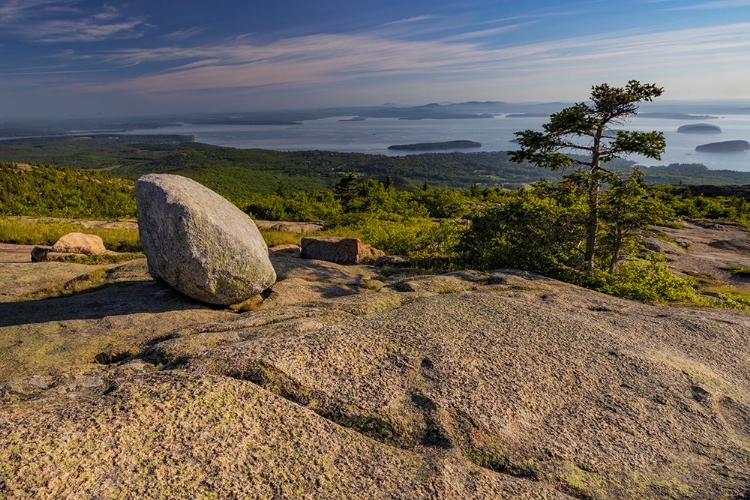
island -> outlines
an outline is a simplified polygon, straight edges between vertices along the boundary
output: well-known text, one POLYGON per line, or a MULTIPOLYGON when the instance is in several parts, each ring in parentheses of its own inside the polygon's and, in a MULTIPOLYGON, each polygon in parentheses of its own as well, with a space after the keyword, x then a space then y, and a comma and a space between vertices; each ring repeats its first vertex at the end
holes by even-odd
POLYGON ((453 141, 438 142, 426 143, 421 143, 398 145, 392 145, 387 148, 390 150, 415 151, 451 150, 456 149, 466 149, 479 148, 483 145, 481 143, 469 140, 457 140, 453 141))
POLYGON ((671 112, 651 112, 649 113, 638 113, 637 116, 641 118, 673 119, 688 120, 698 120, 717 119, 720 117, 708 115, 696 115, 683 113, 671 112))
POLYGON ((730 141, 725 141, 706 144, 697 146, 695 149, 700 152, 717 153, 729 153, 750 151, 750 142, 743 140, 732 140, 730 141))
POLYGON ((510 113, 504 116, 507 118, 526 118, 533 117, 538 118, 536 117, 546 118, 550 116, 549 113, 510 113))
POLYGON ((718 134, 722 133, 721 128, 718 126, 711 124, 701 123, 696 124, 691 124, 680 126, 677 130, 678 133, 701 134, 718 134))
POLYGON ((398 120, 411 120, 413 121, 427 119, 479 119, 494 118, 494 114, 484 113, 479 114, 455 113, 449 113, 445 114, 435 113, 434 114, 428 113, 420 113, 412 116, 400 116, 398 120))
POLYGON ((366 121, 367 117, 361 116, 357 116, 346 119, 342 119, 338 120, 340 122, 357 122, 366 121))

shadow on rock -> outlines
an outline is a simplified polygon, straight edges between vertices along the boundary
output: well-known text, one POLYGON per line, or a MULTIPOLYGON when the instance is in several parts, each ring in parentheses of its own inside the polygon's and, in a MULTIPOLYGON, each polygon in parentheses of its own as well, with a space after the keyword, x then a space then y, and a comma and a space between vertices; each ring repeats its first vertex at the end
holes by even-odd
POLYGON ((100 319, 105 317, 143 313, 153 313, 206 308, 207 306, 178 293, 162 283, 153 281, 126 281, 104 285, 97 289, 68 296, 20 302, 0 303, 0 327, 14 326, 54 321, 100 319))

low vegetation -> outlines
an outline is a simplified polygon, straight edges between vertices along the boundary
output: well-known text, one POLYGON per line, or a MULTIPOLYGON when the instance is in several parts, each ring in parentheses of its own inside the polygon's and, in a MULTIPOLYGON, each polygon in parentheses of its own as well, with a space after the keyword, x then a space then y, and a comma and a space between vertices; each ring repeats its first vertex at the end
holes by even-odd
MULTIPOLYGON (((533 271, 615 295, 654 302, 682 302, 705 304, 704 298, 696 294, 697 283, 673 276, 662 262, 634 260, 640 248, 637 230, 649 224, 675 225, 680 218, 722 220, 750 228, 750 204, 740 196, 694 194, 689 186, 646 185, 643 175, 635 174, 628 183, 614 184, 602 193, 594 271, 584 273, 587 205, 585 193, 576 188, 575 179, 542 181, 511 190, 474 184, 466 188, 431 187, 427 182, 413 189, 401 189, 393 176, 387 173, 383 177, 341 173, 331 188, 300 189, 293 181, 276 178, 272 193, 260 193, 239 182, 217 182, 217 177, 207 184, 232 185, 231 189, 216 188, 255 219, 325 222, 325 231, 316 234, 356 237, 391 254, 408 256, 417 265, 443 270, 469 267, 479 269, 516 268, 533 271)), ((0 164, 0 242, 51 245, 64 233, 80 231, 101 235, 108 249, 120 252, 140 252, 137 230, 89 227, 73 222, 47 218, 133 219, 136 215, 133 181, 106 173, 47 166, 5 164, 0 164)), ((299 243, 305 234, 263 230, 262 234, 269 245, 299 243)), ((277 153, 255 152, 273 158, 277 153)), ((211 169, 201 171, 210 176, 211 169)))
POLYGON ((20 165, 0 162, 0 213, 5 215, 44 216, 79 218, 94 217, 107 219, 132 218, 137 217, 134 193, 134 184, 132 180, 97 172, 57 168, 45 166, 20 165))
POLYGON ((62 236, 71 232, 82 232, 90 234, 95 234, 101 237, 107 249, 118 252, 140 252, 141 249, 137 229, 89 227, 79 222, 48 219, 27 219, 15 217, 0 217, 0 241, 7 243, 31 245, 52 245, 62 236))

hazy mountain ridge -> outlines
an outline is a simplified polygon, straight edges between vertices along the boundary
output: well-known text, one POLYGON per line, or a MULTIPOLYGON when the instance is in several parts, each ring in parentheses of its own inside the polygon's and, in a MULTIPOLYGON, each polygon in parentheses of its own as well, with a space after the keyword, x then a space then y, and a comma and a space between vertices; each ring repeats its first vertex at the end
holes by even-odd
MULTIPOLYGON (((288 125, 298 123, 302 121, 344 116, 356 116, 368 118, 438 119, 455 118, 484 118, 488 115, 503 114, 519 114, 531 116, 543 116, 559 111, 572 103, 566 102, 544 102, 514 103, 502 101, 468 101, 456 103, 432 103, 412 106, 391 104, 378 106, 349 106, 330 108, 299 110, 221 112, 217 113, 190 113, 147 116, 98 117, 59 119, 4 118, 0 120, 0 138, 69 134, 78 131, 102 131, 119 132, 137 129, 152 129, 180 123, 230 125, 288 125)), ((641 116, 660 115, 686 119, 707 119, 715 115, 750 114, 750 105, 744 102, 730 103, 684 102, 676 101, 664 103, 645 103, 641 109, 641 116)))

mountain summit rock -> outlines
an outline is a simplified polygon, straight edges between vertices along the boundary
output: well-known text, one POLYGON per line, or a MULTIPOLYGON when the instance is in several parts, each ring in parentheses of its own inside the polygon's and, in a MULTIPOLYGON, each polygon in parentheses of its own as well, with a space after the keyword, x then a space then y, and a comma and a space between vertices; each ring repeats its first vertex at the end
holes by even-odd
POLYGON ((268 257, 267 247, 254 222, 235 206, 218 194, 190 179, 170 174, 147 174, 136 181, 136 196, 139 220, 139 232, 143 250, 147 257, 149 272, 155 277, 161 279, 180 292, 198 300, 212 304, 225 305, 241 302, 263 291, 275 282, 276 275, 268 257))

